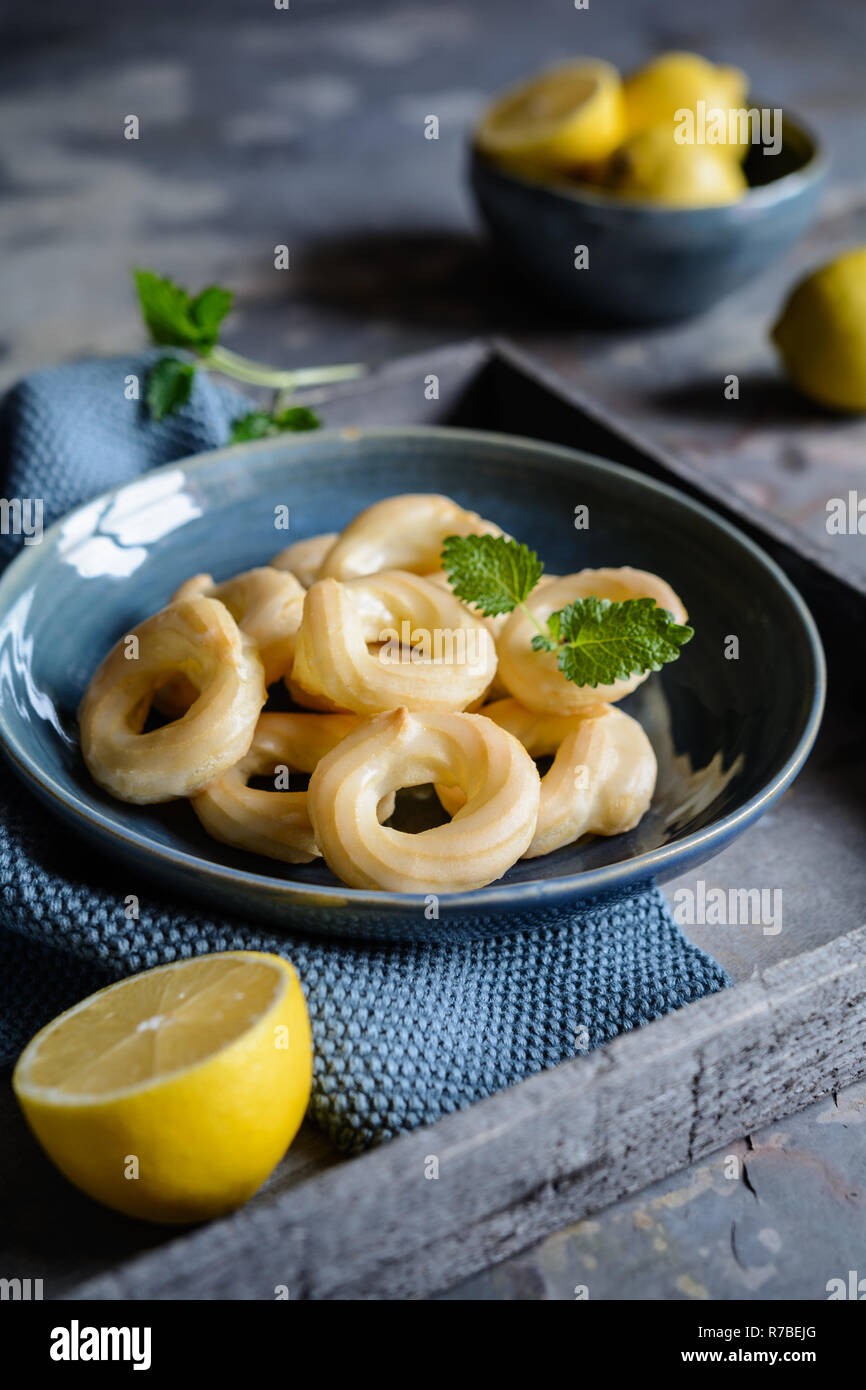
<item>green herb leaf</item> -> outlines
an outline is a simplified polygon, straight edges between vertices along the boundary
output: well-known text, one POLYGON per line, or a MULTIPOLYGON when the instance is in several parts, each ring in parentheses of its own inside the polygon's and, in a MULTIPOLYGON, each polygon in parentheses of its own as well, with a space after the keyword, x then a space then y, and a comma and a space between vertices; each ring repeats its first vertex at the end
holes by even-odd
POLYGON ((442 563, 456 596, 479 609, 484 615, 493 616, 511 611, 526 599, 541 577, 543 566, 536 553, 524 545, 504 537, 483 535, 479 536, 450 536, 443 542, 442 563))
POLYGON ((308 407, 295 405, 275 414, 274 419, 280 431, 291 431, 300 432, 320 428, 321 422, 318 416, 308 407))
POLYGON ((277 432, 273 424, 272 418, 269 414, 259 411, 252 411, 232 421, 230 442, 235 443, 263 438, 277 432))
POLYGON ((540 651, 554 652, 559 650, 559 645, 556 639, 551 636, 547 636, 543 634, 535 634, 531 640, 531 645, 533 650, 540 651))
POLYGON ((188 401, 195 372, 195 364, 172 357, 163 357, 150 368, 147 378, 145 398, 152 417, 159 422, 165 415, 173 413, 188 401))
POLYGON ((153 340, 160 344, 178 346, 205 353, 216 343, 221 323, 232 303, 232 293, 217 286, 206 288, 194 299, 181 287, 149 270, 137 269, 133 274, 144 319, 153 340))
POLYGON ((679 648, 692 638, 693 628, 676 623, 672 614, 648 596, 619 602, 590 596, 568 605, 550 616, 548 624, 552 645, 542 645, 543 639, 533 638, 534 649, 559 650, 558 666, 567 679, 580 686, 607 685, 635 674, 659 670, 663 664, 675 660, 680 654, 679 648))
POLYGON ((191 316, 198 327, 202 336, 199 342, 211 348, 217 340, 222 321, 230 310, 233 300, 232 292, 218 286, 211 286, 203 290, 192 302, 190 309, 191 316))
POLYGON ((232 443, 242 442, 274 436, 287 431, 295 432, 319 428, 321 423, 313 411, 306 407, 298 406, 273 414, 261 411, 251 411, 233 421, 230 439, 232 443))

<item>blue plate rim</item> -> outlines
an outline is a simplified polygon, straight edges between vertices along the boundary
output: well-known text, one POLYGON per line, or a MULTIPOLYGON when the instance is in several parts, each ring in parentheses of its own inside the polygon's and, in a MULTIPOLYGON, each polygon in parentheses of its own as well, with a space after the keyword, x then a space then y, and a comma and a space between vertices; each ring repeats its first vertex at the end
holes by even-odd
MULTIPOLYGON (((767 785, 735 811, 692 835, 617 863, 552 879, 515 884, 494 884, 467 892, 437 895, 440 909, 486 915, 499 909, 521 910, 594 896, 658 876, 673 863, 709 858, 749 825, 792 783, 808 757, 820 726, 826 695, 826 661, 817 625, 800 593, 773 559, 738 528, 677 488, 597 455, 525 436, 445 426, 399 425, 372 428, 347 426, 277 440, 273 438, 227 446, 177 459, 108 489, 66 513, 43 532, 43 543, 52 541, 74 517, 111 500, 143 479, 182 470, 194 475, 225 459, 268 453, 281 446, 290 450, 399 438, 420 440, 445 436, 464 443, 506 448, 568 464, 575 462, 637 483, 692 510, 748 551, 786 594, 806 634, 814 668, 813 698, 800 738, 781 769, 767 785)), ((208 878, 211 887, 233 896, 241 887, 256 895, 274 895, 298 907, 329 909, 341 907, 374 910, 385 916, 420 907, 426 895, 316 885, 223 866, 184 851, 164 850, 138 831, 113 826, 102 814, 56 783, 14 738, 0 704, 0 746, 23 781, 65 818, 95 840, 106 838, 128 856, 157 860, 164 876, 177 881, 181 870, 208 878)), ((22 549, 0 577, 0 623, 44 553, 41 546, 22 549)))

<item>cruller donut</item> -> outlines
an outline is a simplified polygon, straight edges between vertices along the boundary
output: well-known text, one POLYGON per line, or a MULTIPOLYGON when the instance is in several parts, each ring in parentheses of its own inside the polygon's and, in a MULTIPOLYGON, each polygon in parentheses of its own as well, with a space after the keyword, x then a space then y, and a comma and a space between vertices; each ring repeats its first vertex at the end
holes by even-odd
MULTIPOLYGON (((482 714, 517 737, 533 758, 555 755, 552 765, 541 779, 540 806, 535 834, 523 858, 532 858, 547 854, 589 833, 606 836, 618 835, 634 828, 650 806, 657 774, 656 758, 648 738, 638 721, 611 705, 588 706, 577 715, 541 715, 527 709, 511 698, 485 706, 482 714)), ((464 802, 460 788, 439 785, 436 789, 443 807, 453 814, 464 802)))
POLYGON ((391 570, 345 584, 331 578, 318 581, 307 591, 291 675, 293 685, 315 696, 326 697, 334 706, 367 715, 403 705, 414 710, 460 711, 483 697, 496 672, 496 644, 484 622, 447 591, 417 575, 391 570), (384 644, 377 652, 368 649, 375 643, 384 644))
POLYGON ((80 736, 83 757, 94 780, 122 801, 152 803, 195 794, 243 757, 248 751, 266 695, 264 672, 253 638, 240 630, 226 606, 205 596, 176 601, 138 626, 118 642, 94 674, 79 708, 80 736), (179 676, 186 677, 197 696, 181 719, 143 734, 142 730, 156 691, 179 676))
POLYGON ((309 588, 318 577, 325 557, 338 539, 338 533, 326 533, 312 536, 296 542, 282 550, 272 558, 269 565, 279 570, 291 572, 299 581, 304 588, 309 588))
MULTIPOLYGON (((646 671, 608 685, 578 686, 568 681, 558 668, 556 653, 533 651, 531 643, 537 629, 526 612, 519 608, 512 613, 497 639, 499 682, 525 707, 542 713, 575 714, 591 705, 617 702, 638 687, 651 672, 646 671)), ((542 628, 552 613, 579 599, 593 595, 615 601, 651 597, 661 607, 670 611, 678 624, 686 622, 687 613, 679 597, 663 579, 651 573, 628 567, 614 569, 587 569, 536 588, 525 602, 525 608, 542 628)))
POLYGON ((503 535, 501 529, 474 512, 464 509, 447 496, 421 493, 393 496, 374 504, 358 514, 342 533, 324 558, 318 577, 345 580, 386 570, 401 570, 424 575, 440 569, 443 541, 450 535, 503 535))
POLYGON ((534 835, 541 787, 536 766, 516 738, 484 716, 461 713, 411 713, 402 707, 365 720, 319 763, 308 784, 308 808, 324 857, 332 871, 351 887, 416 893, 464 891, 482 887, 500 877, 528 849, 534 835), (460 786, 467 800, 451 822, 412 835, 380 824, 376 810, 383 796, 397 789, 444 781, 460 786))
POLYGON ((173 600, 202 595, 217 599, 226 606, 240 627, 254 639, 264 666, 266 683, 270 685, 282 677, 290 667, 293 657, 295 636, 300 623, 305 589, 294 574, 265 566, 245 571, 217 585, 209 574, 196 574, 189 579, 173 594, 173 600))
MULTIPOLYGON (((307 791, 258 789, 247 785, 252 777, 275 776, 277 768, 284 767, 291 772, 312 773, 318 762, 358 725, 358 718, 350 714, 264 713, 260 717, 247 755, 192 799, 193 808, 206 831, 214 838, 235 847, 291 863, 309 862, 320 854, 307 810, 307 791)), ((378 809, 383 821, 393 812, 394 796, 390 796, 378 809)))

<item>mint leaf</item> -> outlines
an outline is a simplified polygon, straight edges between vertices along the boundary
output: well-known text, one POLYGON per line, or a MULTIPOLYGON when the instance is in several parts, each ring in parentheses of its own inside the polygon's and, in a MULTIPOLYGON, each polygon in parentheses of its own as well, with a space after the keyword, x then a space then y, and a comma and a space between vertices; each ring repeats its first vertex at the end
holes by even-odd
MULTIPOLYGON (((548 627, 553 645, 543 649, 559 650, 558 667, 569 681, 582 686, 607 685, 635 674, 657 670, 680 655, 679 648, 693 637, 692 627, 677 624, 669 611, 658 606, 653 598, 645 597, 620 602, 589 596, 568 605, 550 616, 548 627)), ((532 646, 539 650, 541 643, 535 638, 532 646)))
POLYGON ((273 414, 261 411, 251 411, 235 420, 232 424, 230 442, 235 443, 275 436, 283 432, 295 432, 319 428, 321 423, 313 411, 305 407, 298 406, 273 414))
POLYGON ((199 341, 208 347, 212 347, 217 340, 222 321, 230 310, 233 300, 232 292, 218 286, 212 286, 203 290, 191 303, 190 313, 202 336, 199 341))
POLYGON ((156 421, 160 421, 165 415, 172 414, 188 401, 190 394, 195 371, 194 364, 172 357, 164 357, 155 363, 148 373, 146 385, 145 399, 151 415, 156 421))
POLYGON ((216 343, 220 325, 231 305, 232 297, 230 292, 215 286, 205 289, 194 299, 181 287, 149 270, 137 269, 133 274, 144 319, 153 340, 160 344, 179 346, 206 353, 216 343))
POLYGON ((540 634, 532 638, 533 649, 538 650, 554 651, 558 649, 562 640, 561 623, 562 616, 565 610, 559 610, 550 614, 547 622, 548 636, 540 634))
POLYGON ((290 407, 283 411, 278 413, 273 417, 280 431, 294 431, 298 432, 315 429, 321 426, 320 420, 313 411, 305 406, 290 407))
POLYGON ((232 421, 230 443, 244 442, 266 437, 277 432, 273 424, 272 417, 264 412, 252 411, 232 421))
POLYGON ((493 616, 511 611, 529 596, 542 574, 543 566, 536 553, 524 545, 504 537, 488 535, 472 536, 450 536, 445 539, 442 552, 442 562, 455 596, 479 609, 485 616, 493 616))

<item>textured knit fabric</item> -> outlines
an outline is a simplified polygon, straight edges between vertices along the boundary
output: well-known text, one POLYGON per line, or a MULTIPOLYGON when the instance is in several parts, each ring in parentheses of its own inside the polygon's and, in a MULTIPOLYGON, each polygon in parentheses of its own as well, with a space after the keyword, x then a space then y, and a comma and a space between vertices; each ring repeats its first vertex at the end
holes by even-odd
MULTIPOLYGON (((310 1011, 316 1056, 311 1114, 343 1149, 359 1149, 442 1116, 728 984, 719 965, 684 939, 655 888, 617 905, 551 921, 527 916, 519 933, 473 943, 375 946, 320 941, 234 918, 205 916, 191 904, 150 893, 136 921, 125 917, 124 891, 107 859, 67 833, 3 766, 0 774, 0 1056, 8 1064, 39 1025, 97 987, 150 966, 210 951, 247 948, 284 953, 299 971, 310 1011)), ((228 422, 242 407, 237 397, 200 380, 184 413, 155 426, 123 394, 128 376, 145 378, 146 360, 79 363, 38 373, 10 392, 0 413, 3 456, 2 496, 44 498, 46 524, 80 501, 159 462, 225 443, 228 422)), ((7 556, 20 542, 6 538, 7 556)))

